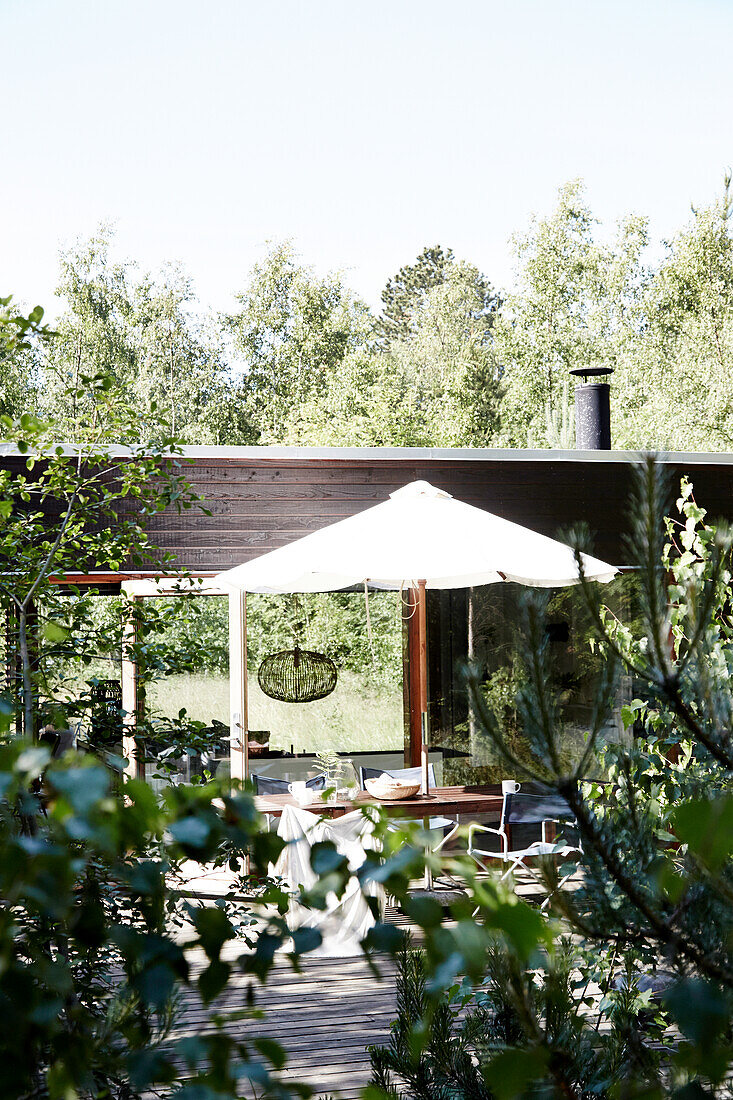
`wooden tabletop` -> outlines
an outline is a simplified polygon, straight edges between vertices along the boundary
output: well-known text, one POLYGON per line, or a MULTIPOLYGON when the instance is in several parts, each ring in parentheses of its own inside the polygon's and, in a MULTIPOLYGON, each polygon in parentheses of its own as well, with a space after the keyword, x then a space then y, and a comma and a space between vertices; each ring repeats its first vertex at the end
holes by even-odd
MULTIPOLYGON (((501 811, 502 801, 501 787, 475 787, 454 786, 432 788, 428 796, 419 795, 408 799, 381 802, 363 791, 353 802, 346 801, 331 803, 317 801, 303 808, 311 812, 334 816, 341 816, 364 805, 377 805, 399 816, 419 818, 441 815, 451 816, 483 814, 501 811)), ((255 803, 261 813, 278 816, 286 806, 300 806, 291 794, 269 794, 255 797, 255 803)))

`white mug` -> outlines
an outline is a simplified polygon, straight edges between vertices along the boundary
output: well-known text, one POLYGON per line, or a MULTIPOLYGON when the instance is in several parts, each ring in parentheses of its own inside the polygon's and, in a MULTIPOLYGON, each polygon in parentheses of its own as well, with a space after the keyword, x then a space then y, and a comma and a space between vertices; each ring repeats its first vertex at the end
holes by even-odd
POLYGON ((503 796, 515 794, 519 792, 521 786, 520 783, 514 780, 503 780, 501 784, 503 796))
POLYGON ((312 792, 307 786, 306 781, 295 781, 288 784, 288 788, 289 792, 300 805, 308 805, 312 800, 312 792))

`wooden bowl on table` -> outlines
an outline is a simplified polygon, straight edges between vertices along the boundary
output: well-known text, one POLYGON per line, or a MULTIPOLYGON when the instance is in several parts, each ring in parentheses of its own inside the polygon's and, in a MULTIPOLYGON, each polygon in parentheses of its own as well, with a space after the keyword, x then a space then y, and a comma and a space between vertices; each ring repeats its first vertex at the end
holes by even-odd
POLYGON ((381 801, 395 801, 407 799, 416 795, 420 789, 420 783, 407 782, 384 775, 374 778, 366 779, 365 786, 369 794, 381 801))

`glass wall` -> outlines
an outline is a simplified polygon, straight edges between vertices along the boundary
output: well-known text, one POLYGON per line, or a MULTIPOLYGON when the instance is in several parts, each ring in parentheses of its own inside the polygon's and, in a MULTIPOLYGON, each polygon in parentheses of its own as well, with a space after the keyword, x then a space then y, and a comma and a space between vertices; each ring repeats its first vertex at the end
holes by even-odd
MULTIPOLYGON (((527 752, 515 705, 515 697, 523 678, 517 634, 526 587, 514 584, 500 583, 466 590, 428 592, 429 683, 431 745, 443 750, 445 783, 495 783, 505 777, 506 769, 498 760, 489 739, 471 716, 461 671, 467 660, 481 668, 482 689, 487 702, 518 757, 527 752)), ((564 736, 563 748, 570 759, 582 744, 591 716, 602 655, 591 647, 592 632, 582 596, 576 587, 547 590, 546 631, 553 672, 553 685, 560 703, 564 736)), ((634 610, 634 579, 626 575, 603 587, 603 599, 611 611, 624 621, 630 621, 634 610)), ((602 735, 612 741, 624 736, 620 715, 620 706, 631 698, 631 679, 621 676, 616 689, 616 704, 602 735)))

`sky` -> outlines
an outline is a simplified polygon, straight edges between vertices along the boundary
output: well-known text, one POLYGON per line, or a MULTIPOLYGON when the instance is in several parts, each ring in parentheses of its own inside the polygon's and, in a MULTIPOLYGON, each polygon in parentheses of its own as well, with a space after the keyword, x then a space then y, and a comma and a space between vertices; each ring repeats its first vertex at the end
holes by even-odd
POLYGON ((733 161, 733 0, 197 0, 0 0, 0 96, 5 108, 2 146, 0 292, 44 307, 53 318, 59 250, 108 221, 116 226, 115 254, 154 270, 169 260, 183 263, 206 307, 228 310, 270 242, 288 239, 319 273, 337 269, 375 307, 386 279, 428 245, 439 243, 477 265, 501 289, 513 283, 512 234, 525 228, 532 214, 549 213, 560 185, 582 176, 593 212, 606 224, 630 212, 647 214, 658 239, 675 233, 689 217, 690 205, 712 201, 733 161))

